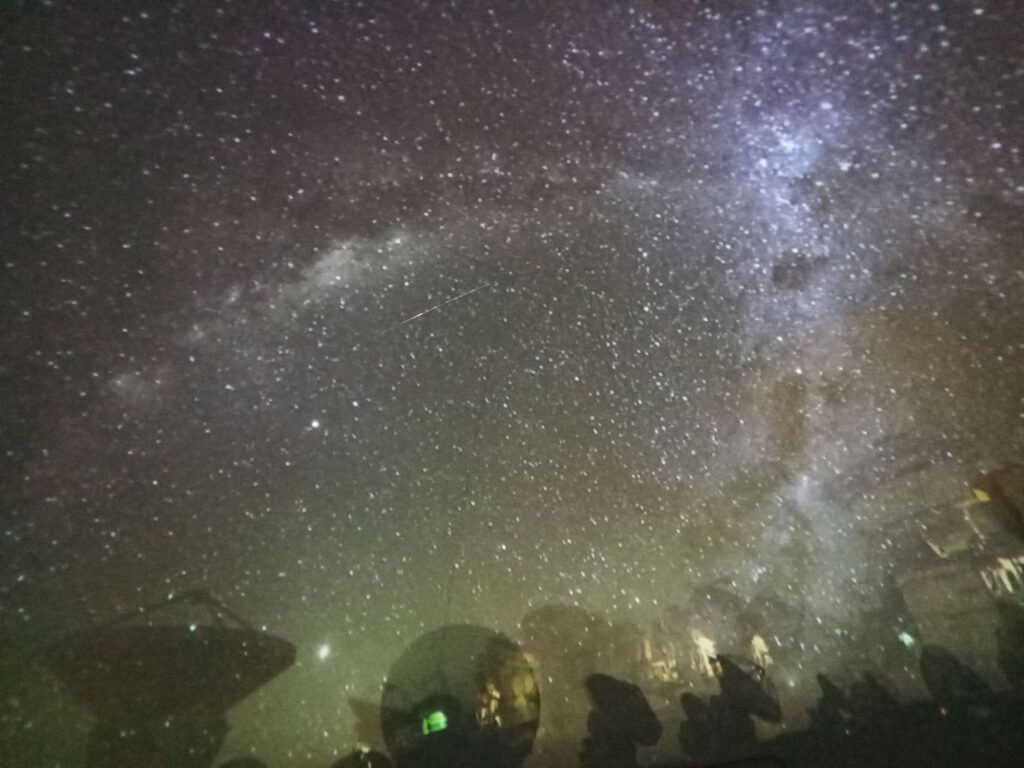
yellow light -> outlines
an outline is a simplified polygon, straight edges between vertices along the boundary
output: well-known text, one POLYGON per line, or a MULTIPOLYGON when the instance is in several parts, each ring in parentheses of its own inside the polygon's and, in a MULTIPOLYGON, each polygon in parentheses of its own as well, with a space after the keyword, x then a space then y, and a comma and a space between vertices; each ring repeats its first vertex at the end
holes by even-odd
POLYGON ((715 677, 715 672, 712 664, 712 660, 717 654, 716 647, 714 641, 698 630, 695 629, 691 631, 691 636, 696 646, 697 656, 695 667, 705 676, 710 677, 715 677))

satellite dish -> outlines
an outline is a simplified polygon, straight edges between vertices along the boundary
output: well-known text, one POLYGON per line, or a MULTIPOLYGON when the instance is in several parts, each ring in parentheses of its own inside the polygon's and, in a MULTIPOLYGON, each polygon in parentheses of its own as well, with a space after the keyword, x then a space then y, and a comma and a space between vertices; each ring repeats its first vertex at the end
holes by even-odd
POLYGON ((43 664, 102 722, 142 722, 194 711, 225 712, 293 664, 297 650, 292 644, 254 629, 205 592, 190 592, 168 601, 127 614, 99 627, 74 633, 48 647, 43 654, 43 664), (214 625, 168 623, 154 616, 160 609, 182 601, 203 605, 215 615, 214 625))
POLYGON ((584 683, 590 703, 607 727, 627 738, 633 743, 648 746, 658 743, 662 733, 662 727, 640 688, 633 684, 619 680, 606 674, 595 673, 588 676, 584 683))
POLYGON ((723 697, 743 707, 746 712, 768 723, 780 723, 784 717, 774 685, 766 674, 764 668, 752 662, 732 656, 720 655, 715 658, 720 667, 719 682, 723 697))
POLYGON ((500 768, 518 768, 530 752, 539 725, 540 699, 535 675, 521 649, 505 636, 474 625, 451 625, 429 632, 413 642, 392 666, 385 685, 381 707, 381 731, 389 752, 399 768, 484 765, 500 768))

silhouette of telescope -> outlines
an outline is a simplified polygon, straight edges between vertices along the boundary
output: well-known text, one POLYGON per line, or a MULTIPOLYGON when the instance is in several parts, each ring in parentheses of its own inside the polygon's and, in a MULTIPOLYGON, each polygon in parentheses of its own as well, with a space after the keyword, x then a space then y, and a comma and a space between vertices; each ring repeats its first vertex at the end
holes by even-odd
POLYGON ((774 686, 761 666, 743 659, 721 654, 715 658, 721 669, 719 680, 722 695, 732 701, 743 706, 748 713, 770 723, 780 723, 783 719, 783 714, 774 686))
POLYGON ((295 663, 296 647, 284 640, 256 630, 205 591, 189 591, 154 605, 146 606, 94 628, 71 634, 44 649, 43 663, 82 705, 88 708, 100 721, 128 720, 138 722, 190 712, 223 713, 295 663), (215 620, 210 624, 160 622, 158 612, 182 601, 206 608, 215 620))
POLYGON ((656 744, 662 736, 662 727, 643 693, 639 687, 602 673, 592 673, 585 679, 585 688, 591 705, 604 721, 606 726, 613 731, 629 739, 632 743, 648 746, 656 744))
POLYGON ((535 674, 520 647, 499 633, 473 625, 447 625, 426 633, 411 644, 392 665, 383 691, 380 713, 381 734, 398 768, 460 768, 485 765, 489 768, 519 768, 531 751, 540 721, 540 697, 535 674))

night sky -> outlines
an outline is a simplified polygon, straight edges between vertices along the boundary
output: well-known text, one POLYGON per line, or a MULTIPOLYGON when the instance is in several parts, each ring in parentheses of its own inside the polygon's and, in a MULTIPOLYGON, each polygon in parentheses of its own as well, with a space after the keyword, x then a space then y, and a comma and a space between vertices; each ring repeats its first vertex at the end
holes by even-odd
MULTIPOLYGON (((229 752, 253 749, 272 765, 319 766, 352 743, 348 695, 375 699, 389 663, 422 632, 448 621, 474 621, 513 634, 528 609, 559 602, 647 625, 701 584, 721 580, 743 596, 768 591, 827 621, 876 605, 887 559, 870 534, 884 523, 934 500, 956 500, 977 471, 1024 453, 1024 8, 1017 2, 506 2, 141 2, 77 3, 9 2, 0 13, 0 638, 23 649, 185 587, 206 586, 251 621, 298 644, 300 664, 235 714, 229 752)), ((6 735, 24 746, 48 731, 14 709, 6 735)))

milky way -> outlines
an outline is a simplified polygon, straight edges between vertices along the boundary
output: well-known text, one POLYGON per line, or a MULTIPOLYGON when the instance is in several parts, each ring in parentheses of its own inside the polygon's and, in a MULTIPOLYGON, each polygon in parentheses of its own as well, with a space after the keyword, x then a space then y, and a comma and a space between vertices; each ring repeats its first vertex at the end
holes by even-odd
MULTIPOLYGON (((321 765, 352 743, 347 695, 375 699, 388 664, 414 637, 446 620, 471 621, 514 634, 528 609, 560 602, 647 624, 716 579, 746 596, 767 589, 820 620, 843 619, 876 603, 886 563, 868 534, 913 507, 956 497, 977 470, 1024 453, 1024 20, 1014 0, 923 3, 832 2, 682 3, 278 3, 127 3, 102 11, 54 3, 16 2, 0 27, 3 105, 1 444, 0 634, 19 649, 176 590, 203 584, 247 617, 298 644, 300 664, 236 714, 231 750, 253 749, 275 765, 321 765)), ((21 710, 7 708, 4 738, 25 755, 35 749, 21 710)))

